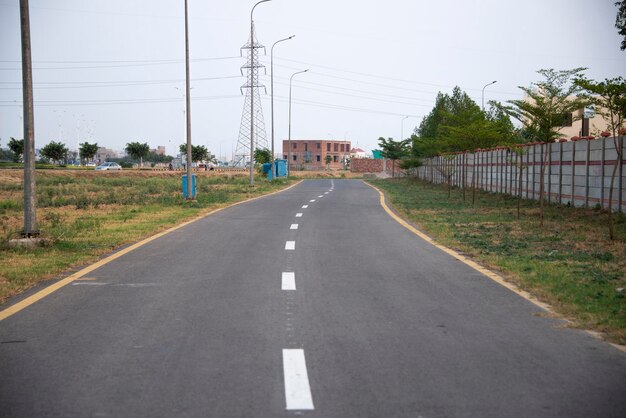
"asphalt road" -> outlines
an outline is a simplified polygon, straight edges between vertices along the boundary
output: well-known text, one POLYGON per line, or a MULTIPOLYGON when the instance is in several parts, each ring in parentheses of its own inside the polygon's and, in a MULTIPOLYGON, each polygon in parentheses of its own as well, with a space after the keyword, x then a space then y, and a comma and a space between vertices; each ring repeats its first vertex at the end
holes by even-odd
POLYGON ((0 322, 0 417, 274 417, 298 415, 331 417, 626 417, 626 354, 584 332, 566 328, 561 321, 550 318, 536 306, 412 234, 381 209, 377 192, 358 180, 309 180, 288 191, 233 207, 186 226, 125 255, 0 322))

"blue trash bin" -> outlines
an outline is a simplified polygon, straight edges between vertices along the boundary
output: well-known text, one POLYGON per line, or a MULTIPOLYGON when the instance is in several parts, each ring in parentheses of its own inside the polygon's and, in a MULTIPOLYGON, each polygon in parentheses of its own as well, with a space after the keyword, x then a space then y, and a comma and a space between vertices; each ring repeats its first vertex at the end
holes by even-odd
POLYGON ((275 161, 276 173, 276 177, 286 177, 287 175, 287 171, 286 160, 282 159, 278 159, 275 161))
MULTIPOLYGON (((182 178, 182 183, 183 195, 186 200, 188 198, 187 191, 187 175, 183 175, 182 178)), ((192 198, 196 198, 196 175, 192 173, 192 198)))

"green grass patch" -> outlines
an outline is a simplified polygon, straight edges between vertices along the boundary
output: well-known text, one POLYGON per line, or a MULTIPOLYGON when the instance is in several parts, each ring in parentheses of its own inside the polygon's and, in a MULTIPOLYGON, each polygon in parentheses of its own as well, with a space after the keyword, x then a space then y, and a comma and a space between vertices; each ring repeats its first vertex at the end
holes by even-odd
POLYGON ((607 213, 594 209, 574 208, 547 204, 543 228, 539 222, 538 202, 523 199, 520 220, 516 216, 517 199, 510 196, 481 192, 477 193, 476 205, 472 206, 469 192, 464 202, 461 190, 454 189, 449 199, 446 186, 433 185, 414 179, 391 179, 387 180, 371 180, 372 184, 384 190, 396 210, 404 217, 414 222, 439 242, 449 247, 459 249, 489 267, 502 272, 512 282, 553 306, 557 312, 574 321, 577 326, 604 332, 609 340, 626 345, 626 215, 615 215, 617 240, 608 239, 607 213))

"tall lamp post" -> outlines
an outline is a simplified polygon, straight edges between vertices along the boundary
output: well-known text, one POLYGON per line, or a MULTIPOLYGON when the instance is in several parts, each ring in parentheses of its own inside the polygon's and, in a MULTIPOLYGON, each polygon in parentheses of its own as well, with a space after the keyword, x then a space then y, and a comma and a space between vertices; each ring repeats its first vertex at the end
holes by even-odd
POLYGON ((274 46, 280 42, 286 41, 291 39, 296 36, 293 35, 286 38, 278 40, 272 45, 271 50, 271 66, 270 70, 271 76, 271 154, 272 152, 271 161, 271 171, 272 169, 271 181, 275 178, 276 174, 274 159, 275 152, 274 151, 274 146, 275 142, 274 137, 274 94, 273 71, 273 52, 274 46))
POLYGON ((496 80, 493 81, 485 85, 482 89, 481 103, 482 107, 481 108, 484 113, 484 92, 486 87, 490 85, 494 84, 498 81, 496 80))
POLYGON ((291 75, 289 85, 289 116, 288 139, 288 154, 287 171, 287 175, 290 175, 291 153, 291 109, 292 87, 292 81, 294 76, 298 74, 307 72, 310 70, 308 69, 296 72, 291 75))
POLYGON ((403 139, 403 124, 404 120, 405 120, 411 116, 406 115, 408 116, 404 116, 401 120, 401 132, 400 141, 404 140, 403 139))
MULTIPOLYGON (((251 106, 250 123, 250 166, 249 170, 250 186, 254 187, 254 70, 254 58, 252 61, 250 68, 251 75, 250 89, 251 106)), ((261 0, 252 7, 250 15, 250 44, 252 57, 254 57, 254 33, 253 14, 254 10, 259 4, 271 1, 272 0, 261 0)))

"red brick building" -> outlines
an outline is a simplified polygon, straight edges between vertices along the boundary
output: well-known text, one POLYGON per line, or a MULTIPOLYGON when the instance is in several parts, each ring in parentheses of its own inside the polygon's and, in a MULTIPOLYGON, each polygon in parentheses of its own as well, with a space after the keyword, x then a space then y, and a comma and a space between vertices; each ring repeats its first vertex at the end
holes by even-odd
MULTIPOLYGON (((326 169, 326 156, 331 155, 330 169, 344 169, 343 159, 349 158, 350 154, 351 145, 350 141, 324 140, 291 140, 291 158, 289 162, 290 169, 297 170, 301 169, 308 170, 326 169)), ((288 140, 283 140, 283 158, 289 161, 289 149, 288 140)))

